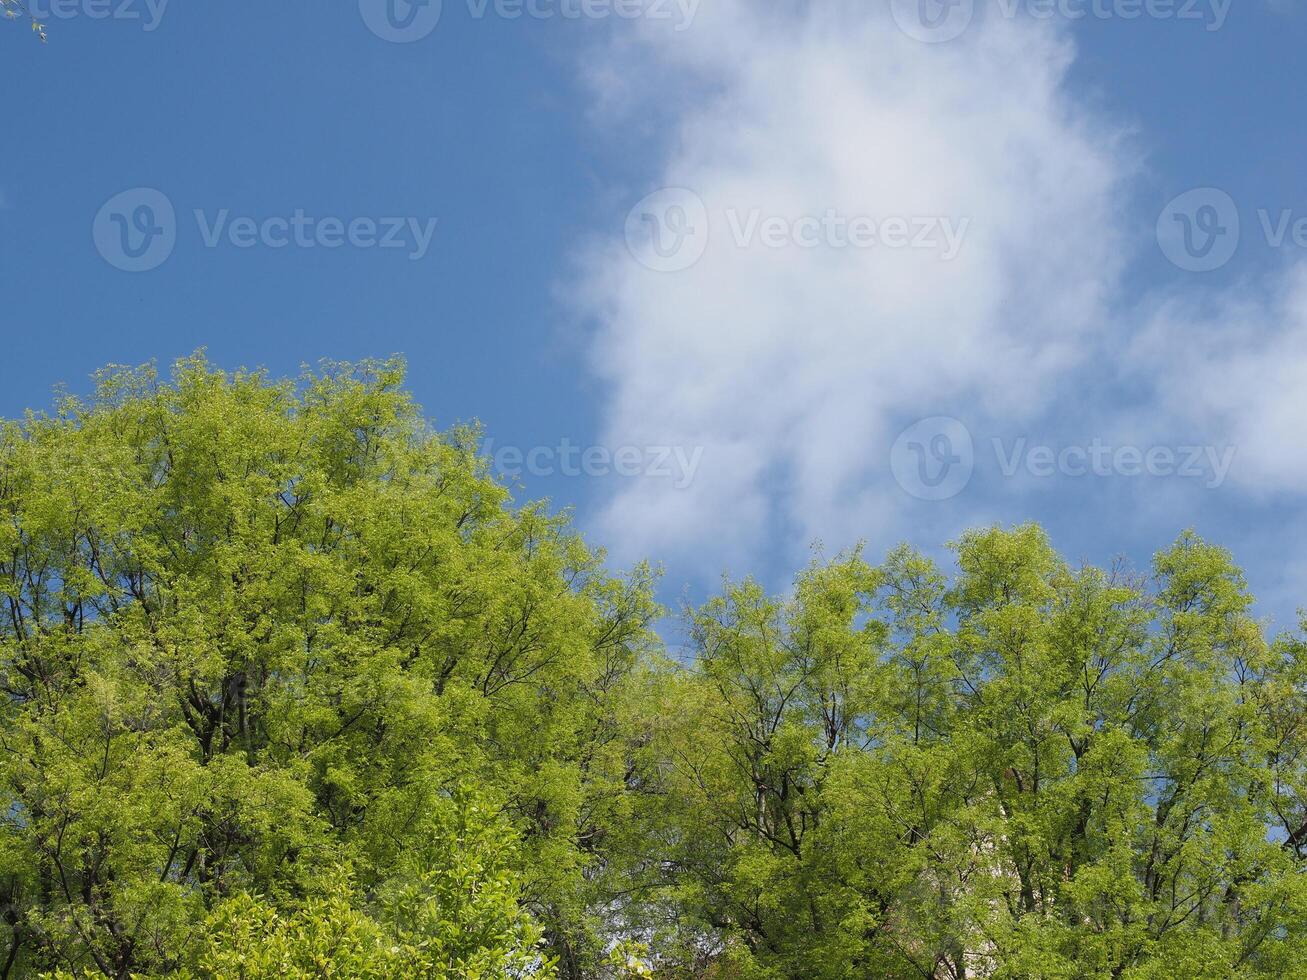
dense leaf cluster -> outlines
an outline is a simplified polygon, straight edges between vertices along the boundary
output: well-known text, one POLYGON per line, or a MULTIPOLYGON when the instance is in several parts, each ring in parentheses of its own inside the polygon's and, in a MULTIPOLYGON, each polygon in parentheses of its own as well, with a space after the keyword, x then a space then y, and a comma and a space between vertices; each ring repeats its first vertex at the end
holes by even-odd
POLYGON ((71 398, 0 433, 0 976, 241 977, 1168 978, 1299 976, 1307 950, 1307 648, 1295 636, 1268 641, 1228 554, 1186 534, 1144 574, 1068 566, 1036 527, 972 532, 955 544, 956 575, 904 547, 874 566, 859 552, 812 564, 780 599, 747 580, 685 614, 696 655, 687 665, 666 659, 650 626, 660 615, 647 567, 618 576, 545 506, 517 506, 478 456, 476 431, 431 432, 405 392, 398 362, 329 366, 294 383, 217 370, 193 357, 162 380, 149 370, 108 369, 90 400, 71 398))

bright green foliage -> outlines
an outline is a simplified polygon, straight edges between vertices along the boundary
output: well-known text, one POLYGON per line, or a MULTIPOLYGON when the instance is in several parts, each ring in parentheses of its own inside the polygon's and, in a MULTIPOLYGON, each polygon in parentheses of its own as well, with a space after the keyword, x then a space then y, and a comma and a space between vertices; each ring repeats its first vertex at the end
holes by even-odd
POLYGON ((93 397, 0 429, 0 977, 389 978, 946 978, 1138 980, 1307 977, 1307 643, 1290 635, 1268 643, 1231 556, 1186 533, 1143 574, 1067 566, 1037 527, 971 532, 955 544, 956 575, 903 547, 875 566, 859 552, 810 566, 782 599, 744 580, 687 615, 696 658, 684 666, 663 659, 648 625, 658 614, 648 569, 617 577, 544 505, 516 507, 476 454, 476 431, 433 434, 403 391, 399 364, 335 365, 293 383, 219 371, 192 357, 163 382, 148 370, 105 371, 93 397))
POLYGON ((164 384, 149 371, 105 371, 93 401, 64 400, 53 417, 33 416, 0 432, 0 794, 0 876, 8 976, 57 969, 121 976, 182 970, 224 976, 235 952, 253 957, 249 976, 273 975, 277 963, 303 967, 342 937, 337 974, 381 969, 377 948, 425 965, 413 975, 502 975, 506 962, 549 971, 538 937, 577 962, 599 961, 605 950, 588 930, 587 881, 625 775, 622 754, 611 751, 615 691, 647 642, 648 573, 615 581, 561 521, 538 506, 515 510, 476 454, 474 432, 432 435, 403 391, 399 364, 336 366, 291 385, 254 373, 222 374, 191 358, 164 384))
POLYGON ((548 970, 537 947, 538 933, 519 908, 519 888, 511 868, 512 850, 505 846, 505 829, 481 808, 464 798, 437 806, 428 821, 430 837, 418 840, 414 853, 403 858, 389 887, 376 899, 373 919, 357 910, 368 902, 346 880, 330 880, 324 895, 312 897, 288 916, 245 894, 218 905, 206 924, 204 947, 196 959, 195 976, 205 978, 244 977, 253 980, 330 977, 383 979, 392 977, 483 978, 544 975, 548 970))
POLYGON ((754 582, 732 585, 692 617, 699 661, 645 719, 659 785, 648 806, 667 856, 646 885, 679 914, 646 921, 665 924, 661 941, 684 975, 767 977, 1217 978, 1303 976, 1307 942, 1304 647, 1287 640, 1269 648, 1247 611, 1250 599, 1228 555, 1187 534, 1157 558, 1152 578, 1066 567, 1037 528, 969 533, 956 546, 960 575, 951 583, 928 561, 904 549, 874 568, 857 555, 809 569, 789 600, 770 599, 754 582), (705 949, 718 971, 704 972, 705 949))

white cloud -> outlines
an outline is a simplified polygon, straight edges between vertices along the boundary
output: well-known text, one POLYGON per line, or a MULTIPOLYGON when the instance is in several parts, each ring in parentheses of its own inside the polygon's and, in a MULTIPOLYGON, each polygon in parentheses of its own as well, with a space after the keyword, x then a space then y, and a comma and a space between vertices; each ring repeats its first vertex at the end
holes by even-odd
POLYGON ((1135 342, 1129 360, 1134 372, 1149 384, 1155 396, 1148 415, 1153 431, 1198 433, 1203 439, 1236 447, 1239 455, 1230 475, 1232 482, 1253 495, 1264 497, 1286 491, 1300 493, 1307 480, 1307 447, 1302 436, 1307 413, 1307 264, 1299 264, 1265 281, 1241 284, 1223 291, 1189 290, 1158 303, 1135 342))
POLYGON ((655 481, 627 484, 607 503, 599 534, 621 557, 652 555, 669 560, 684 574, 712 578, 725 566, 747 564, 782 540, 788 562, 817 537, 840 545, 859 537, 916 533, 901 522, 908 499, 888 472, 889 447, 902 426, 917 418, 965 409, 970 423, 998 419, 1015 425, 1038 416, 1055 396, 1057 385, 1097 344, 1122 260, 1122 186, 1131 169, 1119 133, 1081 108, 1063 82, 1074 51, 1048 22, 986 18, 950 44, 925 45, 898 32, 884 4, 841 0, 808 6, 716 0, 682 33, 648 22, 617 40, 590 66, 604 123, 636 129, 641 121, 661 126, 666 159, 653 185, 630 189, 629 204, 657 186, 690 187, 707 205, 710 233, 704 258, 687 271, 659 274, 634 261, 621 240, 601 244, 582 258, 582 302, 599 323, 595 363, 610 387, 605 416, 611 444, 705 446, 697 480, 686 490, 655 481), (820 217, 830 210, 845 218, 942 217, 969 221, 961 250, 950 262, 928 249, 737 246, 729 216, 820 217))

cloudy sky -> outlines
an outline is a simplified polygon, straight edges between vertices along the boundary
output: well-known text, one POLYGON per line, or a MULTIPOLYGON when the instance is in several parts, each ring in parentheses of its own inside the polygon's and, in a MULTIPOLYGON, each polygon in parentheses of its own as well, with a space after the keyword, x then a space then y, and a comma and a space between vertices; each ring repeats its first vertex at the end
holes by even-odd
POLYGON ((1307 384, 1307 133, 1301 125, 1300 59, 1307 23, 1296 3, 1216 0, 460 0, 359 0, 333 8, 288 1, 246 15, 230 5, 172 5, 162 0, 43 0, 44 46, 20 18, 0 26, 10 85, 0 147, 0 274, 5 284, 2 413, 48 404, 54 383, 79 389, 102 363, 168 360, 204 345, 217 362, 289 372, 320 358, 406 353, 416 393, 437 423, 482 419, 496 463, 532 496, 549 495, 622 563, 647 556, 666 565, 666 596, 699 595, 728 570, 782 587, 817 545, 829 554, 864 540, 875 554, 905 539, 934 552, 967 526, 1041 520, 1070 559, 1140 563, 1189 526, 1235 550, 1276 627, 1307 602, 1304 416, 1307 384))

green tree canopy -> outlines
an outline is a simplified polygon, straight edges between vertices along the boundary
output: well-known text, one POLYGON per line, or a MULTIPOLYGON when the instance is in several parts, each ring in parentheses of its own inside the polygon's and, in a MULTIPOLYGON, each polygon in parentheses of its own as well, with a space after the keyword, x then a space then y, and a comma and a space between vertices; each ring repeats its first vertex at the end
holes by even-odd
POLYGON ((695 656, 683 664, 666 658, 650 625, 660 616, 648 567, 617 574, 544 504, 519 505, 486 468, 473 427, 434 432, 406 393, 400 362, 328 365, 293 382, 216 369, 197 355, 161 379, 151 369, 106 369, 93 393, 0 429, 0 977, 453 977, 878 978, 1266 978, 1304 975, 1307 946, 1307 647, 1299 635, 1267 638, 1232 556, 1186 532, 1145 571, 1069 566, 1036 526, 973 531, 954 544, 954 572, 903 546, 875 565, 860 551, 813 563, 781 597, 752 580, 734 581, 685 616, 695 656))
POLYGON ((53 414, 6 425, 0 435, 0 682, 3 686, 0 857, 9 975, 58 968, 117 976, 194 970, 205 976, 231 976, 223 935, 240 947, 262 936, 251 978, 343 943, 333 975, 394 975, 394 955, 414 977, 545 973, 551 955, 597 956, 570 946, 585 930, 588 867, 623 786, 623 758, 611 749, 615 690, 648 642, 649 576, 612 579, 564 522, 539 506, 516 508, 476 454, 474 431, 432 434, 403 390, 401 364, 337 365, 289 384, 254 373, 223 374, 196 357, 179 363, 168 383, 149 370, 106 370, 91 401, 64 397, 53 414))
POLYGON ((662 767, 653 818, 667 855, 650 876, 650 891, 678 911, 661 941, 688 963, 707 950, 741 977, 1225 978, 1302 976, 1307 934, 1307 807, 1304 803, 1304 646, 1291 638, 1269 645, 1248 612, 1250 597, 1229 555, 1187 533, 1142 576, 1065 565, 1036 526, 969 533, 955 545, 959 573, 952 581, 917 553, 901 548, 876 568, 856 554, 808 569, 789 599, 771 598, 754 582, 734 583, 692 616, 698 661, 646 718, 651 763, 662 767))

